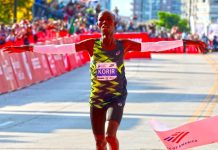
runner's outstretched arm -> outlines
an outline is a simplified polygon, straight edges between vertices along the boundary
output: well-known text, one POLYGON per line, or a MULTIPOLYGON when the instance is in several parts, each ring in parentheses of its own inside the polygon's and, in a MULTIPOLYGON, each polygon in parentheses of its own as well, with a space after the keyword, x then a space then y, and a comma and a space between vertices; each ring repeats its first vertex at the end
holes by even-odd
POLYGON ((94 43, 94 39, 89 39, 76 43, 67 44, 55 45, 31 45, 25 46, 27 45, 19 46, 12 46, 6 47, 2 50, 5 52, 13 53, 17 53, 26 52, 26 51, 39 53, 44 54, 70 54, 85 50, 86 50, 91 54, 92 54, 92 50, 94 43))
POLYGON ((5 52, 12 53, 20 53, 29 51, 30 52, 34 52, 44 54, 69 54, 74 53, 76 52, 75 47, 75 43, 71 44, 67 44, 57 45, 32 45, 24 46, 26 45, 20 46, 11 46, 5 47, 3 51, 5 52))
POLYGON ((94 39, 88 39, 77 43, 68 44, 54 45, 35 45, 33 48, 33 52, 48 54, 70 54, 85 50, 86 50, 91 54, 92 54, 92 50, 94 43, 94 39))

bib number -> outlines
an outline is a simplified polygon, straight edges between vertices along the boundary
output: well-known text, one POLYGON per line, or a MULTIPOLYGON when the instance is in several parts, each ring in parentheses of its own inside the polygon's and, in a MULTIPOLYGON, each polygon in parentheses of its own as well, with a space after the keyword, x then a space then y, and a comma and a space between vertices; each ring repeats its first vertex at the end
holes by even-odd
POLYGON ((112 62, 108 63, 98 63, 96 64, 97 72, 97 79, 102 81, 113 80, 117 78, 117 64, 115 62, 112 62))

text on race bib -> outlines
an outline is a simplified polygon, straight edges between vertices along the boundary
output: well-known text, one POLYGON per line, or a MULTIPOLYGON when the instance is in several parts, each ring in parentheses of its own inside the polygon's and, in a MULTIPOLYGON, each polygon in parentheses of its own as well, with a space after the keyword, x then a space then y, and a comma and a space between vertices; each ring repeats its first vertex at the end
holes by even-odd
POLYGON ((97 72, 97 79, 100 80, 105 81, 109 80, 113 80, 117 78, 117 64, 114 62, 111 62, 107 63, 98 63, 96 64, 97 72))

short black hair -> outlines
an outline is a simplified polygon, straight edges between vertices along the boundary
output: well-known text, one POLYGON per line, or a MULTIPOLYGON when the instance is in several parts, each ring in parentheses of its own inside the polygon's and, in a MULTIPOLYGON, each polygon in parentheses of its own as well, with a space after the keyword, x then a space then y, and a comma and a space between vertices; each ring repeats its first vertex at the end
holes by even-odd
POLYGON ((111 14, 112 18, 113 16, 114 21, 116 21, 116 17, 115 17, 114 13, 110 12, 112 11, 106 10, 102 10, 104 11, 101 11, 98 15, 99 18, 100 14, 107 13, 111 14))

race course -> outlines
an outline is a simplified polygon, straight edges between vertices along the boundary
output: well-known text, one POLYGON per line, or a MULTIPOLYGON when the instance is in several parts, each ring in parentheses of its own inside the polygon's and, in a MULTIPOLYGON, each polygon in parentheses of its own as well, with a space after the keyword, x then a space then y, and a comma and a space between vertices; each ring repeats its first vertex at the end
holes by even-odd
MULTIPOLYGON (((164 146, 147 121, 153 118, 158 121, 165 123, 172 128, 177 127, 183 124, 212 116, 218 115, 218 53, 209 53, 207 54, 152 54, 152 59, 133 59, 125 62, 128 85, 128 96, 122 121, 118 133, 118 137, 120 141, 120 150, 164 150, 164 146)), ((76 69, 63 75, 35 85, 19 90, 13 92, 0 95, 0 150, 95 150, 95 145, 89 118, 89 104, 88 104, 90 84, 89 69, 89 63, 84 66, 76 69)), ((192 149, 201 150, 214 150, 218 148, 218 144, 212 144, 192 149)))

